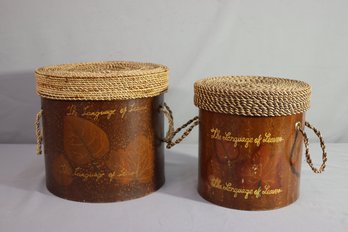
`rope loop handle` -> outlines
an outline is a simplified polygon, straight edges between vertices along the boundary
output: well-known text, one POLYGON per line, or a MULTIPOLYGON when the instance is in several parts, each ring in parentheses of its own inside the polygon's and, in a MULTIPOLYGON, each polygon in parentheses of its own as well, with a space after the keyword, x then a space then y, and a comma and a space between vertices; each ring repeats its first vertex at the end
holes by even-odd
POLYGON ((199 120, 198 116, 195 117, 191 119, 180 127, 175 130, 174 129, 174 121, 172 112, 168 105, 165 102, 162 107, 161 105, 160 111, 162 111, 167 119, 169 124, 168 129, 166 136, 162 141, 167 143, 166 148, 169 149, 177 144, 178 144, 188 136, 193 129, 193 128, 199 124, 199 120), (174 141, 173 140, 176 134, 186 127, 188 127, 179 138, 174 141))
POLYGON ((36 140, 36 153, 37 155, 41 155, 42 153, 42 146, 43 136, 40 125, 42 114, 42 110, 41 110, 37 113, 35 123, 36 140))
POLYGON ((310 156, 309 147, 309 140, 306 132, 302 129, 301 122, 297 122, 296 125, 296 129, 302 133, 304 141, 305 149, 306 160, 310 167, 313 171, 315 173, 321 173, 325 170, 326 166, 327 158, 326 148, 323 137, 322 138, 321 132, 309 123, 307 122, 305 122, 305 126, 313 130, 313 131, 317 136, 319 139, 321 148, 323 153, 322 154, 322 163, 320 167, 319 168, 315 168, 313 164, 312 160, 310 156))

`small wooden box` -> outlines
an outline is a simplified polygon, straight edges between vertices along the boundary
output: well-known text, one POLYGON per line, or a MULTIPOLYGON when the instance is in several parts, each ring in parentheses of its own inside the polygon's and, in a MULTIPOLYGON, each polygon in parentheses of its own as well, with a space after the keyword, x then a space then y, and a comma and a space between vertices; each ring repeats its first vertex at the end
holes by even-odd
POLYGON ((304 112, 309 108, 311 89, 309 85, 301 81, 264 77, 217 77, 200 80, 195 83, 195 105, 199 107, 199 176, 198 191, 203 198, 216 204, 226 207, 245 210, 267 210, 285 206, 295 201, 299 196, 300 175, 302 151, 302 136, 296 128, 299 125, 304 125, 304 112))

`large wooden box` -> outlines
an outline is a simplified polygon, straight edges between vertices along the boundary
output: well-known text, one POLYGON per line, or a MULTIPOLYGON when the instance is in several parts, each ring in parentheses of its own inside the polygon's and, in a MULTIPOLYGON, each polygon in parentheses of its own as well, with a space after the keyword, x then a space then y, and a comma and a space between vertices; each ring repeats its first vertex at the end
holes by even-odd
POLYGON ((100 62, 50 66, 37 69, 35 73, 37 81, 37 91, 42 99, 42 111, 43 133, 46 173, 46 182, 48 190, 57 196, 67 199, 84 202, 108 202, 132 199, 146 195, 160 188, 164 182, 164 147, 162 142, 163 134, 163 113, 159 110, 163 103, 163 94, 168 86, 168 70, 165 66, 145 63, 127 62, 100 62))

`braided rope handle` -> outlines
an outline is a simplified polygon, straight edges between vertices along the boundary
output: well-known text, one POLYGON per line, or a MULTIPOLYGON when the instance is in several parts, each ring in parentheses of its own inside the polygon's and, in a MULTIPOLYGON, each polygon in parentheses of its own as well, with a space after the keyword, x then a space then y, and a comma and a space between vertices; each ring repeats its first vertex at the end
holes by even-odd
POLYGON ((165 102, 162 107, 161 105, 160 111, 162 111, 166 117, 168 121, 169 127, 168 125, 168 130, 166 134, 166 136, 162 141, 167 143, 166 148, 169 149, 177 144, 178 144, 188 136, 193 129, 193 128, 199 124, 199 120, 198 116, 195 117, 191 119, 180 127, 175 130, 174 129, 174 121, 172 112, 168 105, 165 102), (174 141, 173 140, 176 134, 186 127, 188 127, 180 137, 174 141))
POLYGON ((323 136, 322 138, 321 132, 309 123, 307 122, 305 122, 305 126, 313 130, 313 131, 317 136, 319 139, 321 148, 323 153, 322 156, 322 163, 320 167, 319 168, 315 168, 313 164, 312 160, 310 156, 309 147, 309 140, 307 134, 302 127, 300 122, 297 122, 296 125, 296 129, 302 133, 304 141, 305 149, 306 160, 310 167, 313 171, 315 173, 321 173, 325 170, 327 159, 326 147, 324 141, 323 136))
POLYGON ((40 110, 37 114, 36 116, 35 123, 36 143, 36 151, 37 155, 41 155, 42 153, 42 146, 43 136, 40 125, 42 114, 42 110, 40 110))

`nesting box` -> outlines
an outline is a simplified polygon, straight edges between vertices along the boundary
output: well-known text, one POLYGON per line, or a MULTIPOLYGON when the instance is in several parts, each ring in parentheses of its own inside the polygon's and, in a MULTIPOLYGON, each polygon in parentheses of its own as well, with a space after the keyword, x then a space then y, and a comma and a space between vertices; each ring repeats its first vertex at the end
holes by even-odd
POLYGON ((305 139, 307 160, 313 169, 320 173, 325 167, 326 155, 323 146, 323 164, 319 170, 315 169, 307 153, 308 139, 303 133, 305 124, 305 111, 309 110, 310 102, 311 87, 305 82, 280 78, 262 77, 236 76, 238 77, 214 77, 197 81, 194 86, 194 103, 199 109, 199 164, 198 191, 203 198, 218 205, 231 208, 247 210, 264 210, 282 207, 294 202, 299 196, 302 151, 303 139, 305 139))
POLYGON ((67 199, 84 202, 108 202, 126 200, 143 196, 157 190, 165 182, 164 175, 163 115, 159 110, 163 103, 163 96, 168 87, 168 68, 162 65, 132 62, 96 62, 90 63, 69 64, 43 67, 36 70, 37 92, 41 97, 42 110, 38 116, 42 116, 43 135, 46 173, 46 182, 48 190, 57 196, 67 199))

